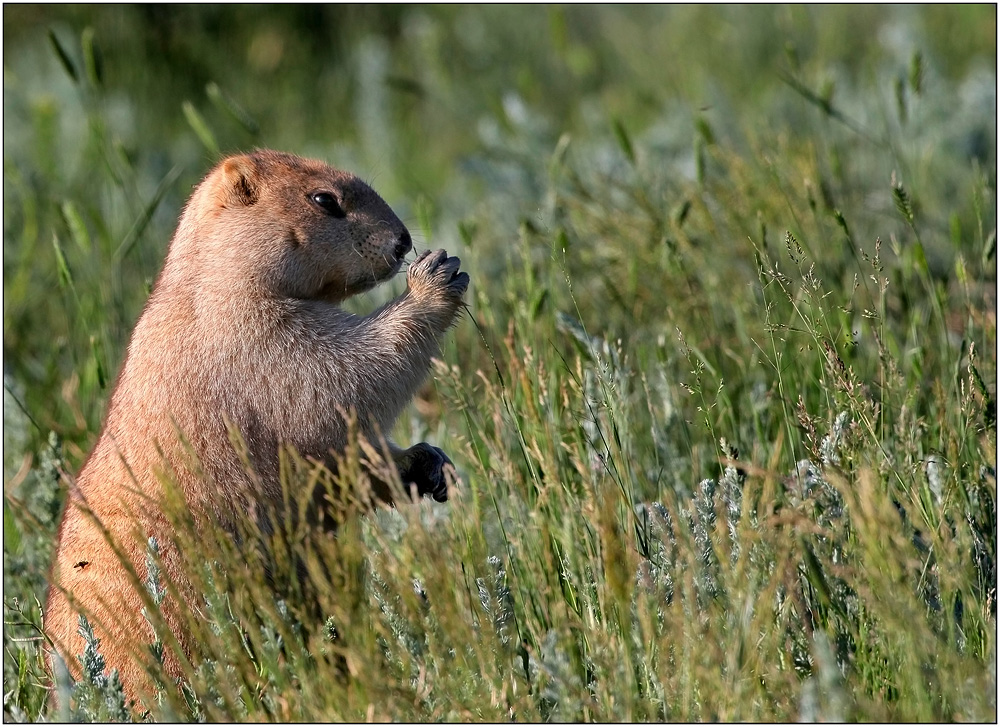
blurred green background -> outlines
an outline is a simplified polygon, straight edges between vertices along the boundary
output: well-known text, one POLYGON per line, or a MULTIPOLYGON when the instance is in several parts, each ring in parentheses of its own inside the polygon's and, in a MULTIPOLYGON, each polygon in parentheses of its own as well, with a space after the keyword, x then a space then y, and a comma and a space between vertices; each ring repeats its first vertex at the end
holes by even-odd
MULTIPOLYGON (((974 216, 968 201, 921 194, 930 180, 956 194, 973 164, 995 184, 995 8, 988 6, 547 7, 390 5, 110 6, 7 5, 4 9, 4 364, 46 429, 84 423, 48 400, 48 392, 96 352, 104 376, 112 376, 189 189, 222 153, 262 145, 327 159, 368 179, 412 227, 417 244, 463 248, 474 228, 498 245, 469 261, 482 276, 503 272, 504 243, 524 220, 538 222, 547 183, 546 166, 564 133, 588 166, 616 175, 624 163, 618 132, 630 134, 665 205, 681 204, 684 187, 700 175, 699 138, 751 157, 807 143, 823 176, 816 194, 847 196, 861 203, 852 222, 857 239, 873 239, 880 219, 892 212, 852 182, 860 177, 883 186, 896 171, 945 237, 953 214, 968 228, 974 216), (97 248, 70 262, 82 308, 74 322, 54 294, 58 272, 52 238, 72 238, 81 226, 97 248)), ((101 402, 83 401, 82 416, 93 430, 101 402)), ((945 268, 947 255, 930 242, 930 265, 945 268)))

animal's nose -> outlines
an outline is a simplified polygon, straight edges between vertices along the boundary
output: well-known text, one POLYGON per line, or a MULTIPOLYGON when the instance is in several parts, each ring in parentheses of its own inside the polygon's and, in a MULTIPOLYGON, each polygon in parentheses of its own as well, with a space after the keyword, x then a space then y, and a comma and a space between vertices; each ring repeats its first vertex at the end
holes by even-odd
POLYGON ((404 230, 398 239, 395 249, 396 258, 403 258, 412 248, 412 242, 411 237, 408 231, 404 230))

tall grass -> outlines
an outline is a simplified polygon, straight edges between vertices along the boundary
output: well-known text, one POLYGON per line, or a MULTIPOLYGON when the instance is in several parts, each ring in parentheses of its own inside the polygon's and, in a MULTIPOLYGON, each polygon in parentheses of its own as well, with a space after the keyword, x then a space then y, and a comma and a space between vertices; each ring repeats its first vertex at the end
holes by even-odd
MULTIPOLYGON (((40 604, 62 493, 95 437, 130 326, 139 312, 185 192, 216 152, 254 141, 306 152, 321 134, 289 119, 220 75, 194 102, 164 102, 173 127, 138 110, 148 95, 116 107, 120 87, 139 95, 95 15, 96 33, 41 35, 30 48, 54 68, 46 95, 33 94, 22 67, 5 57, 5 98, 18 113, 5 142, 5 297, 4 714, 9 719, 688 721, 992 721, 996 719, 996 109, 979 101, 996 76, 972 41, 961 52, 930 31, 936 12, 715 10, 553 11, 517 41, 523 22, 502 10, 416 10, 397 18, 353 19, 370 32, 329 62, 359 86, 335 99, 362 119, 381 114, 391 144, 373 153, 362 126, 350 126, 319 152, 336 162, 372 164, 421 244, 459 253, 473 278, 468 309, 396 438, 440 444, 455 461, 460 478, 449 501, 367 513, 353 502, 335 538, 287 518, 266 538, 247 523, 238 551, 231 536, 172 503, 178 539, 197 593, 184 618, 203 648, 177 685, 162 675, 160 654, 177 648, 159 610, 183 596, 157 567, 157 543, 135 573, 151 628, 133 647, 163 688, 156 702, 130 712, 92 639, 80 682, 43 672, 40 604), (726 59, 692 40, 694 27, 732 33, 726 59), (665 91, 648 69, 650 58, 677 72, 665 91), (86 124, 68 133, 64 115, 79 107, 86 124), (439 123, 428 144, 440 158, 430 158, 417 142, 439 123), (587 18, 602 20, 605 36, 591 38, 587 18), (873 27, 894 42, 872 51, 873 27), (501 63, 518 61, 520 76, 503 75, 501 63), (7 149, 16 133, 31 143, 7 149)), ((284 481, 292 503, 318 485, 336 497, 364 489, 359 459, 377 453, 358 442, 335 478, 290 456, 284 481)), ((995 12, 958 9, 948 19, 964 30, 995 21, 995 12)), ((277 41, 244 31, 261 64, 277 41)), ((201 67, 225 75, 222 62, 206 56, 201 67)))

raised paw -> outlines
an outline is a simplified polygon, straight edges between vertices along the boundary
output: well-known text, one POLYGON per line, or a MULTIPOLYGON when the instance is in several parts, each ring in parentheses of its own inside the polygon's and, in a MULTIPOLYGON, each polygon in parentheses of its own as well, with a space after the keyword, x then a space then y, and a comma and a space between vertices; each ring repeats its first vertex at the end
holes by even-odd
POLYGON ((454 479, 454 467, 452 463, 442 450, 427 443, 421 442, 408 449, 406 453, 406 461, 400 470, 400 476, 404 486, 415 485, 419 496, 430 495, 436 502, 444 502, 448 499, 446 475, 446 470, 450 470, 454 479))
POLYGON ((442 296, 457 304, 461 299, 469 284, 469 274, 460 271, 461 260, 455 256, 450 256, 443 250, 425 251, 419 254, 409 267, 407 275, 409 288, 414 294, 438 297, 442 296))

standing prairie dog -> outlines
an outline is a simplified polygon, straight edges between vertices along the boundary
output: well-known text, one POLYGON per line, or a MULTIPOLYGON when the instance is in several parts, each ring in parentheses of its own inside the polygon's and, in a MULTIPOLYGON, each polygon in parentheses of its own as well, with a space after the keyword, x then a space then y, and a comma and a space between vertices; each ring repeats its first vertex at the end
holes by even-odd
MULTIPOLYGON (((195 190, 183 212, 155 287, 133 333, 99 440, 76 478, 63 516, 45 616, 45 629, 72 670, 85 645, 77 632, 79 610, 91 615, 108 667, 117 667, 129 696, 140 694, 146 674, 130 655, 136 640, 153 635, 141 614, 142 602, 95 516, 142 576, 146 544, 136 531, 136 514, 144 534, 160 534, 162 565, 175 582, 185 582, 169 543, 169 526, 156 505, 165 475, 176 483, 188 507, 225 524, 283 500, 278 474, 279 448, 290 446, 306 457, 332 463, 349 441, 344 412, 356 413, 359 432, 375 444, 385 434, 425 378, 440 341, 455 319, 470 279, 443 250, 420 253, 407 269, 407 292, 364 318, 342 310, 337 304, 396 275, 412 245, 409 233, 387 204, 360 179, 322 163, 268 150, 224 159, 195 190), (255 475, 249 474, 230 437, 230 429, 240 434, 255 475), (202 472, 191 471, 193 453, 202 472)), ((451 461, 438 449, 422 442, 406 450, 389 445, 402 481, 442 502, 447 497, 444 471, 451 461)), ((186 652, 192 652, 176 616, 167 607, 165 617, 186 652)), ((167 653, 166 669, 177 672, 174 656, 167 653)), ((375 494, 388 500, 390 491, 384 484, 375 494)))

